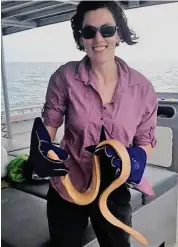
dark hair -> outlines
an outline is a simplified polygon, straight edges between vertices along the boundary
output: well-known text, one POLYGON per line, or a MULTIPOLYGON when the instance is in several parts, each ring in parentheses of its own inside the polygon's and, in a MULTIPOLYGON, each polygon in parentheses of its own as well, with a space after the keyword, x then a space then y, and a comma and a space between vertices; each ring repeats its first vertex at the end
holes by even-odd
POLYGON ((73 35, 76 43, 79 50, 84 50, 84 47, 80 44, 80 40, 81 36, 80 32, 82 28, 82 24, 84 19, 84 15, 89 11, 94 10, 101 8, 107 8, 112 14, 116 22, 116 24, 119 28, 118 29, 118 33, 122 42, 126 42, 128 45, 132 45, 138 43, 135 41, 137 38, 135 32, 129 28, 127 23, 127 19, 120 5, 114 1, 82 1, 78 4, 76 13, 71 19, 71 26, 73 31, 73 35))

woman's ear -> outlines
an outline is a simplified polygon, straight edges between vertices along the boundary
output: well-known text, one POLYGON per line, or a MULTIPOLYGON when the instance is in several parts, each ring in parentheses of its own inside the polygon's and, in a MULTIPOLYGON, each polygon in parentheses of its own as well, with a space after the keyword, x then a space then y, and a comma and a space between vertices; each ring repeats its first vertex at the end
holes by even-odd
POLYGON ((117 39, 116 44, 119 45, 120 41, 120 37, 121 36, 117 35, 117 39))
POLYGON ((79 39, 80 44, 83 49, 83 51, 86 51, 84 46, 82 38, 79 39))
POLYGON ((82 37, 80 37, 79 41, 81 46, 84 47, 82 37))

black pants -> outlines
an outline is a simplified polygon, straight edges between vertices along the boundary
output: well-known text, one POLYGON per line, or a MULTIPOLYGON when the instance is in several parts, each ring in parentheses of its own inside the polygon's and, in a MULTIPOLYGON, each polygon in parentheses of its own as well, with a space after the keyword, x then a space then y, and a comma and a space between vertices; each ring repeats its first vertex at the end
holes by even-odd
MULTIPOLYGON (((100 212, 97 201, 96 199, 92 204, 86 206, 82 206, 76 205, 67 201, 60 197, 58 193, 50 186, 48 193, 47 200, 47 213, 49 228, 51 243, 51 247, 81 247, 83 242, 83 237, 88 224, 88 218, 89 216, 95 233, 99 243, 101 247, 130 247, 130 236, 122 230, 112 225, 104 218, 100 212)), ((131 207, 129 203, 124 202, 120 196, 121 191, 118 193, 115 193, 108 201, 108 206, 113 215, 119 219, 127 225, 131 225, 131 207), (120 197, 116 198, 116 194, 120 197)), ((122 188, 124 190, 126 189, 122 188)))

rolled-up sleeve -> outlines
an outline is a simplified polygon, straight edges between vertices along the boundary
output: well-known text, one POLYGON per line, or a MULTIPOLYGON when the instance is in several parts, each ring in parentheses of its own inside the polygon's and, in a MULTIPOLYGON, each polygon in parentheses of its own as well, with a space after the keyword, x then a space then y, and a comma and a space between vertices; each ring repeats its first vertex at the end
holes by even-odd
POLYGON ((57 128, 61 126, 63 122, 63 118, 66 110, 67 100, 68 99, 67 94, 67 89, 66 84, 64 78, 64 76, 62 76, 62 65, 50 78, 48 86, 46 95, 46 99, 42 112, 42 117, 45 125, 57 128))
POLYGON ((155 147, 156 143, 157 143, 155 135, 155 131, 157 122, 157 118, 158 102, 157 96, 151 84, 150 87, 148 91, 146 96, 145 101, 144 113, 142 119, 140 123, 137 127, 136 133, 134 139, 134 145, 138 146, 142 146, 146 145, 151 144, 152 147, 155 147))

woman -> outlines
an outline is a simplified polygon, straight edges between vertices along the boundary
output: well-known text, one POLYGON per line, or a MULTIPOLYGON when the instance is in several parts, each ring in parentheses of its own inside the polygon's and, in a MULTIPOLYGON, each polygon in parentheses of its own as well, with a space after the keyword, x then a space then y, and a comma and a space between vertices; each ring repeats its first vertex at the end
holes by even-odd
MULTIPOLYGON (((73 61, 61 66, 51 77, 47 91, 46 100, 43 113, 43 121, 53 141, 57 130, 62 124, 65 116, 65 134, 59 146, 71 157, 65 162, 66 168, 65 172, 69 174, 72 182, 79 191, 85 191, 89 185, 92 166, 92 153, 87 151, 104 139, 117 139, 127 148, 131 158, 131 164, 133 168, 135 161, 141 168, 141 176, 143 175, 146 159, 155 145, 155 131, 157 115, 157 97, 152 85, 143 75, 129 67, 124 61, 115 56, 115 49, 121 41, 131 45, 136 44, 134 32, 129 29, 126 18, 120 6, 115 1, 85 1, 78 4, 76 13, 71 21, 75 41, 79 50, 86 51, 86 56, 80 61, 73 61)), ((81 247, 89 216, 99 243, 101 247, 127 247, 131 245, 128 234, 110 224, 102 216, 98 208, 97 198, 90 206, 78 206, 73 204, 60 179, 61 174, 60 171, 52 178, 47 200, 47 213, 52 247, 81 247)), ((110 195, 108 205, 113 214, 126 224, 131 225, 130 193, 126 183, 110 195)), ((111 159, 106 159, 110 152, 116 155, 106 148, 97 151, 102 154, 100 162, 101 170, 101 182, 100 192, 114 180, 120 167, 118 156, 111 166, 111 159)), ((130 182, 136 182, 131 177, 130 182)), ((136 176, 140 171, 135 171, 136 176)))

